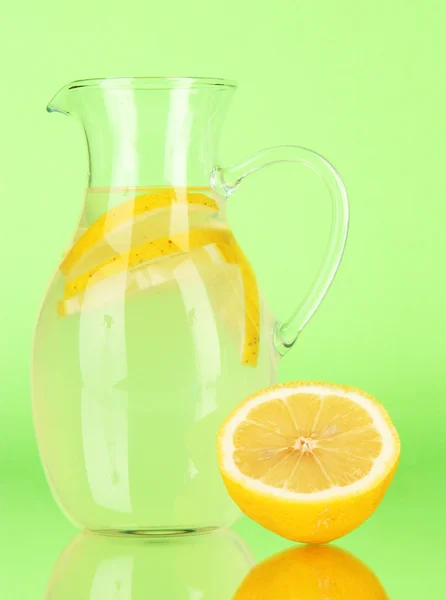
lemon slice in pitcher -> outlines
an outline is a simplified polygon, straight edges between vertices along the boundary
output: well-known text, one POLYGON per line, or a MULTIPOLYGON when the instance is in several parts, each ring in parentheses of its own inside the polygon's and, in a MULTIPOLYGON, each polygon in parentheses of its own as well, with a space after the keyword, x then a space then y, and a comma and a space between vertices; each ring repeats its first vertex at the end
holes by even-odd
POLYGON ((204 228, 202 229, 193 229, 189 231, 151 240, 132 248, 128 251, 112 257, 101 263, 96 265, 65 284, 65 298, 69 298, 85 291, 86 288, 114 275, 142 264, 172 255, 190 251, 212 243, 221 244, 228 240, 231 235, 229 228, 204 228))
MULTIPOLYGON (((258 358, 260 342, 260 312, 259 297, 256 279, 251 266, 237 245, 229 229, 225 227, 216 227, 212 228, 192 229, 187 232, 164 237, 149 241, 121 254, 112 257, 94 266, 66 283, 64 298, 58 305, 59 316, 66 316, 80 311, 83 306, 85 291, 92 288, 118 274, 128 270, 129 272, 143 264, 153 264, 160 259, 215 244, 221 252, 228 263, 237 265, 240 269, 243 283, 245 322, 244 340, 241 360, 243 364, 250 366, 256 366, 258 358)), ((107 297, 111 292, 107 291, 107 297)))
POLYGON ((220 246, 224 256, 229 264, 237 264, 240 268, 243 284, 243 290, 245 310, 245 320, 244 343, 242 357, 242 363, 247 365, 256 366, 259 351, 260 337, 260 318, 261 320, 259 295, 257 281, 253 269, 241 250, 231 239, 228 244, 225 239, 220 246))
POLYGON ((157 211, 184 205, 195 211, 202 211, 208 213, 214 213, 220 210, 215 200, 193 188, 182 190, 174 188, 154 188, 149 191, 119 204, 101 215, 90 226, 76 241, 62 262, 60 268, 64 274, 68 275, 75 265, 91 251, 96 245, 101 243, 111 234, 121 228, 131 224, 133 229, 137 227, 138 220, 157 211))
MULTIPOLYGON (((75 296, 61 300, 58 304, 58 312, 60 316, 69 316, 84 310, 101 307, 111 301, 122 300, 124 293, 126 297, 132 296, 142 291, 149 291, 168 284, 174 282, 176 278, 175 271, 185 258, 185 254, 176 254, 161 260, 156 260, 129 270, 125 279, 124 289, 121 282, 117 286, 111 277, 88 287, 88 293, 83 292, 75 296)), ((216 244, 209 244, 188 253, 187 258, 204 277, 218 267, 219 271, 227 264, 222 253, 216 244)))
POLYGON ((400 447, 398 435, 385 409, 371 396, 354 388, 323 383, 294 382, 275 386, 256 393, 236 408, 223 425, 218 436, 219 465, 226 486, 233 499, 246 514, 265 527, 293 541, 321 543, 328 542, 350 532, 372 514, 381 500, 394 475, 399 457, 400 447))

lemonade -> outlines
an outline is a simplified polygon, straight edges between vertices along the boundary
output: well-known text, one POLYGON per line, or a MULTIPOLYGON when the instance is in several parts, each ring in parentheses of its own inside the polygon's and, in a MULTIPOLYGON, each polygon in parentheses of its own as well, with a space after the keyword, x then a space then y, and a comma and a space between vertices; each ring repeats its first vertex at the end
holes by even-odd
POLYGON ((40 316, 36 336, 33 379, 36 423, 42 458, 55 495, 72 520, 92 530, 175 532, 206 529, 230 524, 239 512, 227 495, 218 471, 215 447, 216 434, 223 419, 245 396, 275 381, 276 354, 271 342, 275 322, 260 296, 254 274, 228 228, 221 200, 206 189, 89 189, 79 231, 52 284, 40 316))

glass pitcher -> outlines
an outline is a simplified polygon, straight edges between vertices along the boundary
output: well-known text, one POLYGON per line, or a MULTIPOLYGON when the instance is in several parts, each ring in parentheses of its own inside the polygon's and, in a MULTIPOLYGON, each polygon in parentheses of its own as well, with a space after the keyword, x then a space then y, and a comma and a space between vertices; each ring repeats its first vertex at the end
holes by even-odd
POLYGON ((202 532, 231 524, 239 513, 223 486, 217 467, 215 442, 218 428, 230 411, 249 394, 276 382, 277 362, 289 349, 322 300, 337 271, 347 236, 348 210, 346 191, 336 171, 321 156, 298 146, 271 147, 230 168, 219 167, 217 148, 223 119, 236 84, 222 79, 186 78, 121 78, 78 81, 65 86, 51 101, 47 110, 77 117, 85 131, 89 156, 89 173, 84 206, 76 234, 51 283, 38 320, 33 353, 34 418, 40 452, 48 481, 61 507, 74 523, 97 532, 131 532, 163 535, 202 532), (247 175, 277 162, 298 162, 316 171, 326 183, 333 201, 333 226, 324 263, 308 295, 288 320, 278 321, 264 302, 254 271, 232 233, 226 217, 226 202, 247 175))

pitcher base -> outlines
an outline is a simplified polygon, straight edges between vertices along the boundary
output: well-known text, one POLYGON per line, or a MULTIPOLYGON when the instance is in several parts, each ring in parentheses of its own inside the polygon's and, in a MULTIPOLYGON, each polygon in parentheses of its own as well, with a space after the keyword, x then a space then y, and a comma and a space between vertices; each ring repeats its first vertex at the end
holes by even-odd
POLYGON ((200 535, 210 533, 218 529, 218 527, 214 527, 193 528, 157 528, 155 527, 151 528, 125 529, 121 530, 117 529, 111 529, 93 530, 92 533, 100 535, 111 536, 127 536, 151 538, 168 538, 185 536, 200 535))

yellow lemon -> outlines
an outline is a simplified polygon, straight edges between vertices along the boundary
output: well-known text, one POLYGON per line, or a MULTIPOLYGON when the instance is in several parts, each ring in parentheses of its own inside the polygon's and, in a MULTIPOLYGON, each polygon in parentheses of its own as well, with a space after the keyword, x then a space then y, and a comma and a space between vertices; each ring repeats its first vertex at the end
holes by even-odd
MULTIPOLYGON (((228 264, 216 244, 209 244, 185 254, 175 254, 167 257, 163 260, 155 260, 138 266, 128 271, 125 282, 125 296, 132 296, 142 291, 153 289, 176 281, 175 271, 185 260, 203 276, 214 271, 218 273, 228 264)), ((88 286, 87 291, 59 301, 57 308, 60 316, 68 316, 82 311, 100 307, 113 300, 119 300, 122 296, 123 290, 120 285, 115 285, 112 277, 98 282, 94 285, 88 286)))
POLYGON ((88 270, 66 283, 65 288, 65 298, 70 298, 84 291, 88 287, 119 273, 148 262, 172 255, 177 254, 199 248, 207 244, 218 243, 224 243, 231 235, 229 229, 217 228, 213 229, 205 228, 203 229, 192 229, 186 232, 175 234, 152 240, 132 248, 126 252, 112 257, 88 270))
POLYGON ((284 551, 255 566, 245 578, 232 600, 388 600, 388 596, 375 574, 363 563, 352 555, 335 547, 323 546, 301 546, 284 551))
POLYGON ((231 264, 235 264, 239 266, 243 283, 243 290, 245 310, 245 322, 244 343, 242 355, 242 363, 251 366, 256 366, 259 351, 260 337, 260 318, 261 320, 259 297, 257 282, 253 269, 243 253, 233 239, 229 239, 229 243, 221 243, 220 248, 227 262, 231 264))
MULTIPOLYGON (((157 284, 167 281, 170 277, 160 259, 195 250, 205 246, 216 245, 227 263, 239 267, 242 279, 245 310, 244 339, 241 360, 244 365, 256 366, 259 352, 260 336, 260 307, 256 278, 249 263, 227 228, 214 222, 203 227, 198 226, 200 213, 206 218, 220 211, 217 201, 205 193, 206 188, 136 188, 132 191, 140 193, 104 212, 80 235, 62 262, 61 269, 66 278, 64 297, 57 305, 58 314, 62 317, 77 313, 88 306, 95 307, 100 306, 103 299, 107 301, 114 298, 113 276, 128 271, 127 291, 138 288, 141 278, 141 265, 147 266, 149 272, 144 279, 157 284), (177 225, 182 222, 184 232, 167 234, 173 218, 177 225), (189 228, 189 217, 193 218, 195 227, 189 228), (85 293, 88 288, 88 303, 85 293)), ((118 199, 131 192, 131 188, 111 189, 89 190, 91 201, 91 194, 102 196, 108 201, 112 193, 118 193, 118 199)), ((119 286, 118 295, 123 290, 119 286)))
POLYGON ((221 427, 218 437, 219 466, 226 486, 231 496, 246 515, 273 532, 295 541, 315 543, 325 543, 345 535, 361 524, 375 511, 394 475, 400 454, 400 444, 398 435, 386 411, 380 403, 365 392, 351 387, 318 382, 293 382, 273 386, 254 394, 237 407, 221 427))
POLYGON ((167 207, 171 210, 176 207, 183 205, 194 210, 201 210, 213 213, 218 212, 219 208, 216 201, 192 188, 185 190, 180 190, 173 188, 152 188, 152 190, 139 196, 133 197, 104 213, 79 237, 61 264, 61 270, 67 276, 73 267, 97 244, 121 227, 129 224, 133 227, 137 219, 142 216, 167 207))
POLYGON ((198 228, 148 241, 120 254, 115 255, 97 264, 66 282, 64 292, 64 297, 58 304, 57 310, 60 316, 66 316, 77 313, 85 307, 85 293, 88 288, 92 306, 99 306, 102 298, 113 299, 113 286, 99 285, 120 273, 136 271, 129 278, 128 284, 131 284, 134 277, 138 278, 137 268, 147 264, 156 283, 165 282, 172 273, 163 273, 163 259, 187 253, 204 247, 215 246, 228 264, 237 265, 240 269, 243 285, 245 312, 245 323, 244 340, 241 360, 244 365, 256 366, 259 352, 260 338, 260 305, 256 278, 250 264, 238 246, 228 228, 214 225, 214 227, 198 228), (97 293, 90 294, 95 289, 97 293))

